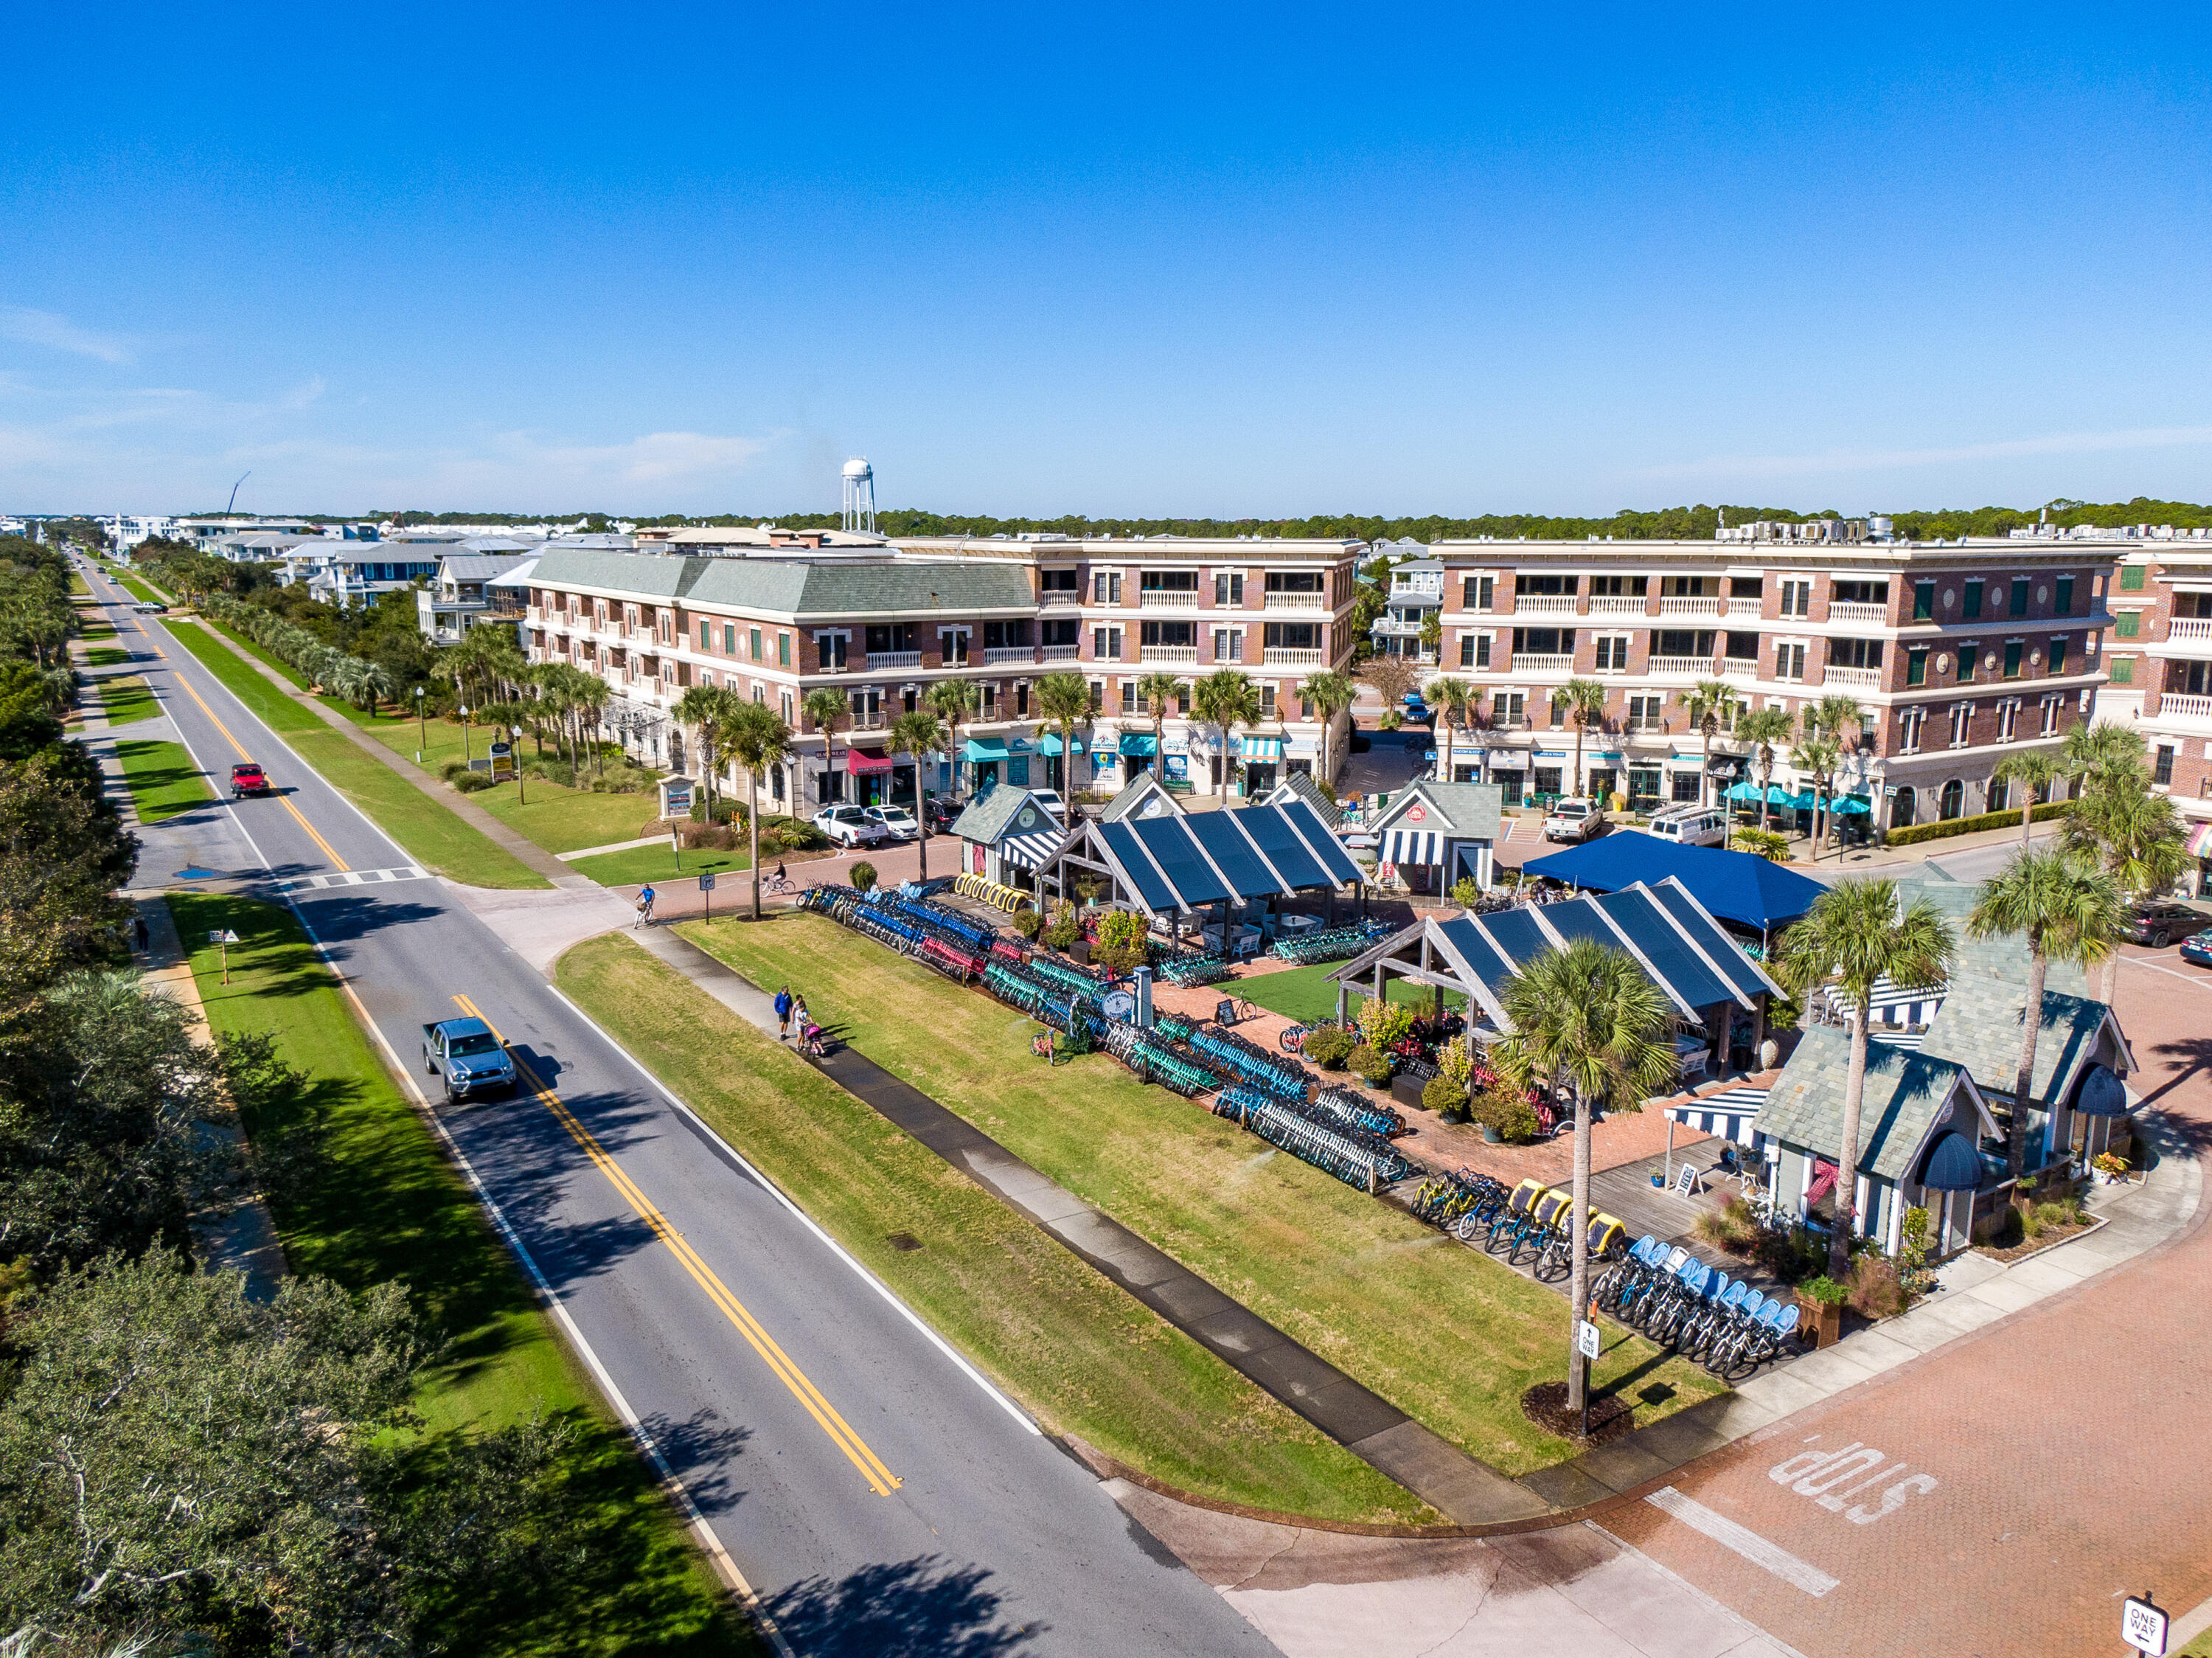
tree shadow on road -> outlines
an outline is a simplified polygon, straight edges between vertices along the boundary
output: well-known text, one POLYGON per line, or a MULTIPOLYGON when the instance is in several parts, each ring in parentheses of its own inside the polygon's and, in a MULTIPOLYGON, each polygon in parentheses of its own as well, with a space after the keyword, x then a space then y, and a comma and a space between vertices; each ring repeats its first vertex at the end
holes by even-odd
POLYGON ((1002 1599, 985 1586, 991 1574, 979 1566, 945 1570, 937 1556, 865 1567, 840 1579, 809 1578, 763 1598, 763 1606, 796 1650, 814 1658, 994 1658, 1020 1652, 1048 1626, 1005 1627, 996 1620, 1002 1599))
MULTIPOLYGON (((2154 1045, 2148 1052, 2175 1065, 2174 1073, 2139 1100, 2138 1109, 2152 1106, 2174 1090, 2212 1070, 2212 1036, 2188 1037, 2154 1045)), ((2172 1140, 2176 1153, 2201 1157, 2212 1144, 2212 1125, 2163 1112, 2164 1133, 2172 1140)))

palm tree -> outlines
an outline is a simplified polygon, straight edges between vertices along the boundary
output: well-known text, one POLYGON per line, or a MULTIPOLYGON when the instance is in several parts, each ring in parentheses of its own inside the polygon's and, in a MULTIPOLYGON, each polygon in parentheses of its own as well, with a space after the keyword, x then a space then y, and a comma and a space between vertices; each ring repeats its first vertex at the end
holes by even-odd
POLYGON ((847 692, 823 686, 808 692, 800 704, 800 713, 824 738, 824 777, 834 771, 834 740, 839 722, 850 717, 851 704, 847 692))
POLYGON ((362 659, 357 682, 362 694, 368 698, 368 710, 373 718, 376 715, 380 700, 390 700, 397 698, 398 692, 397 678, 391 670, 380 662, 362 659))
POLYGON ((1235 732, 1237 725, 1257 726, 1262 716, 1259 691, 1247 675, 1237 670, 1223 668, 1198 681, 1194 692, 1194 711, 1199 720, 1216 728, 1225 759, 1224 783, 1235 774, 1235 732))
POLYGON ((1687 718, 1699 733, 1701 743, 1700 765, 1700 806, 1708 803, 1711 744, 1739 695, 1726 681, 1710 679, 1698 681, 1690 692, 1678 698, 1687 718))
POLYGON ((1809 735, 1790 750, 1790 761, 1793 768, 1813 782, 1816 809, 1811 845, 1814 861, 1817 863, 1821 837, 1832 806, 1832 794, 1833 777, 1841 762, 1841 751, 1832 738, 1809 735))
POLYGON ((2008 1172, 2015 1180, 2024 1173, 2028 1106, 2033 1099, 2034 1068, 2048 962, 2056 960, 2088 966, 2112 956, 2125 933, 2129 910, 2118 884, 2108 870, 2060 850, 2023 850, 1984 887, 1966 924, 1970 936, 1980 940, 2024 935, 2030 957, 2008 1155, 2008 1172))
POLYGON ((930 709, 944 721, 948 731, 947 752, 952 756, 955 793, 959 789, 961 758, 957 751, 960 743, 960 726, 980 710, 980 693, 975 683, 963 679, 945 679, 932 683, 923 698, 930 709))
POLYGON ((1034 686, 1034 705, 1041 718, 1034 734, 1041 737, 1049 727, 1057 730, 1060 740, 1062 766, 1062 827, 1064 831, 1072 820, 1073 789, 1073 741, 1075 727, 1090 720, 1091 710, 1089 686, 1079 674, 1063 671, 1045 674, 1034 686))
POLYGON ((1453 764, 1454 732, 1468 725, 1471 710, 1480 697, 1480 690, 1466 680, 1452 676, 1443 676, 1431 682, 1425 690, 1427 700, 1440 710, 1445 731, 1445 751, 1439 781, 1450 782, 1455 780, 1453 764))
POLYGON ((1834 798, 1838 779, 1851 751, 1844 736, 1844 728, 1850 724, 1863 736, 1867 729, 1867 715, 1858 701, 1846 692, 1832 692, 1805 709, 1802 716, 1807 736, 1817 735, 1829 741, 1836 753, 1829 770, 1828 803, 1820 816, 1823 830, 1832 842, 1835 838, 1834 798))
POLYGON ((2007 757, 1993 770, 1993 778, 2020 785, 2022 790, 2021 814, 2022 846, 2026 849, 2031 838, 2033 814, 2038 792, 2068 775, 2069 768, 2060 756, 2048 751, 2025 751, 2007 757))
POLYGON ((1298 687, 1298 695, 1314 706, 1322 725, 1321 741, 1322 779, 1334 788, 1331 741, 1334 718, 1352 708, 1358 698, 1358 683, 1347 674, 1329 668, 1310 675, 1298 687))
POLYGON ((2106 772, 2125 774, 2140 770, 2144 753, 2144 741, 2136 730, 2113 721, 2099 721, 2087 725, 2078 723, 2068 728, 2058 753, 2071 771, 2087 779, 2106 772))
POLYGON ((1848 1272, 1848 1240, 1856 1210, 1856 1185, 1871 1001, 1877 984, 1884 979, 1900 988, 1931 988, 1943 982, 1955 944, 1950 927, 1924 899, 1901 907, 1896 882, 1875 879, 1840 881, 1816 899, 1810 911, 1785 934, 1775 960, 1782 977, 1803 997, 1827 989, 1840 993, 1849 1010, 1850 1041, 1836 1188, 1835 1223, 1830 1238, 1828 1276, 1840 1282, 1848 1272))
MULTIPOLYGON (((2148 773, 2139 760, 2130 758, 2124 772, 2116 767, 2087 771, 2087 781, 2061 831, 2061 844, 2079 856, 2100 863, 2118 883, 2124 899, 2130 902, 2166 886, 2189 869, 2184 826, 2169 797, 2151 792, 2148 773)), ((2118 956, 2115 950, 2103 958, 2099 997, 2109 1006, 2114 1000, 2118 956)))
POLYGON ((1139 677, 1134 692, 1152 716, 1155 764, 1163 780, 1165 775, 1164 752, 1165 716, 1170 705, 1176 702, 1188 688, 1188 682, 1171 673, 1155 671, 1139 677))
POLYGON ((684 689, 670 710, 680 725, 691 729, 697 751, 707 818, 712 821, 717 771, 717 730, 741 699, 726 686, 695 685, 684 689))
POLYGON ((923 707, 901 714, 894 719, 889 731, 889 746, 894 753, 906 753, 913 759, 915 773, 915 816, 917 820, 921 881, 927 882, 927 843, 929 832, 923 777, 923 757, 950 747, 945 727, 935 713, 923 707))
POLYGON ((1603 722, 1607 688, 1600 680, 1571 678, 1551 694, 1552 706, 1565 712, 1576 728, 1575 795, 1583 795, 1586 784, 1583 771, 1583 741, 1588 727, 1603 722))
MULTIPOLYGON (((1547 950, 1523 964, 1502 989, 1499 999, 1512 1029, 1490 1049, 1491 1060, 1508 1082, 1522 1089, 1536 1082, 1565 1083, 1574 1094, 1576 1129, 1572 1188, 1571 1335, 1588 1314, 1589 1283, 1587 1241, 1591 1173, 1591 1117, 1599 1102, 1632 1112, 1677 1075, 1678 1063, 1669 1036, 1671 1009, 1650 978, 1626 951, 1579 939, 1562 949, 1547 950)), ((1578 1411, 1585 1400, 1588 1367, 1570 1344, 1568 1407, 1578 1411)))
POLYGON ((1786 709, 1766 707, 1752 710, 1739 720, 1735 735, 1753 747, 1760 777, 1759 826, 1767 828, 1771 816, 1769 795, 1771 790, 1776 746, 1790 741, 1795 725, 1786 709))
POLYGON ((788 757, 792 732, 781 717, 763 703, 738 700, 717 732, 724 750, 746 773, 750 850, 752 916, 755 920, 762 918, 760 858, 758 779, 762 772, 782 763, 788 757))

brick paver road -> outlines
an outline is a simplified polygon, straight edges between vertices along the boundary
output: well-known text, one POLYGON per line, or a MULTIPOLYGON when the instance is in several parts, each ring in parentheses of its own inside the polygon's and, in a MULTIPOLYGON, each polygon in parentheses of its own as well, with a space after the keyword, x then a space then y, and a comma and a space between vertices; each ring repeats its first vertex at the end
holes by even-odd
MULTIPOLYGON (((2212 1233, 2201 1210, 2180 1235, 2152 1253, 1702 1461, 1676 1480, 1703 1529, 1645 1503, 1607 1527, 1812 1658, 1933 1655, 1958 1658, 2118 1652, 2119 1597, 2148 1589, 2177 1614, 2212 1597, 2212 1331, 2203 1287, 2212 1271, 2212 1233), (1736 1543, 1784 1551, 1761 1564, 1712 1539, 1711 1514, 1748 1530, 1736 1543), (1848 1451, 1830 1466, 1806 1472, 1815 1455, 1848 1451)), ((2142 1070, 2136 1085, 2186 1134, 2212 1139, 2212 975, 2185 967, 2170 951, 2132 952, 2119 977, 2119 1011, 2142 1070)))

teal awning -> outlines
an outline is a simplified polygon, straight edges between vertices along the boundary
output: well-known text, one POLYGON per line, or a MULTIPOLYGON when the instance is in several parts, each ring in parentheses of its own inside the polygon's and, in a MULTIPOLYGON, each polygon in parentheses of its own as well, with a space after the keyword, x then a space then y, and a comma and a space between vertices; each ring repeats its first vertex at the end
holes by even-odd
POLYGON ((1119 741, 1119 752, 1125 756, 1152 757, 1157 753, 1157 744, 1154 737, 1146 734, 1122 733, 1119 741))
MULTIPOLYGON (((1050 732, 1043 735, 1038 745, 1038 752, 1048 756, 1056 756, 1061 753, 1060 738, 1057 732, 1050 732)), ((1073 751, 1078 753, 1087 753, 1085 739, 1079 735, 1073 737, 1073 751)))
POLYGON ((1257 736, 1246 735, 1241 739, 1241 752, 1243 758, 1280 760, 1284 755, 1284 740, 1279 737, 1257 736))
POLYGON ((965 741, 963 750, 963 758, 970 762, 1000 762, 1009 759, 1009 752, 1006 741, 1000 738, 970 739, 965 741))
MULTIPOLYGON (((1808 795, 1802 799, 1777 785, 1770 784, 1765 793, 1765 803, 1779 808, 1810 807, 1813 802, 1808 795)), ((1723 798, 1741 803, 1758 804, 1762 794, 1755 784, 1745 781, 1734 785, 1724 792, 1723 798)))

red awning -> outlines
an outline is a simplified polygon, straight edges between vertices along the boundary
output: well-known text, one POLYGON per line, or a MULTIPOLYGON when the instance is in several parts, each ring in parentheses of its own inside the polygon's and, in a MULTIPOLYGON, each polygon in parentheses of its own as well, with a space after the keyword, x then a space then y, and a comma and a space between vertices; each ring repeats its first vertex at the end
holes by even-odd
POLYGON ((845 755, 848 772, 856 775, 886 773, 893 769, 893 761, 888 756, 874 756, 856 749, 847 749, 845 755))

